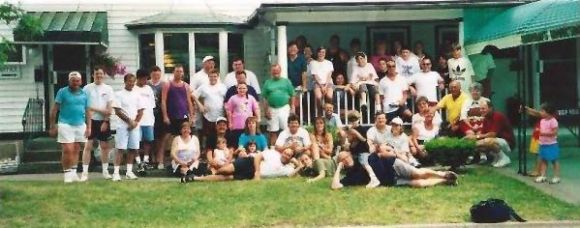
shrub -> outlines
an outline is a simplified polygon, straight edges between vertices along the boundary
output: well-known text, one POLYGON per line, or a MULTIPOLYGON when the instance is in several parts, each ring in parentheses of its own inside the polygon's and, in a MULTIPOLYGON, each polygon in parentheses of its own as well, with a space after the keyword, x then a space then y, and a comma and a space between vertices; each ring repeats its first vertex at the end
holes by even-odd
POLYGON ((475 140, 461 139, 459 138, 441 137, 430 141, 425 144, 425 148, 435 161, 441 165, 450 166, 450 170, 455 170, 466 163, 468 156, 473 155, 476 147, 476 143, 475 140))

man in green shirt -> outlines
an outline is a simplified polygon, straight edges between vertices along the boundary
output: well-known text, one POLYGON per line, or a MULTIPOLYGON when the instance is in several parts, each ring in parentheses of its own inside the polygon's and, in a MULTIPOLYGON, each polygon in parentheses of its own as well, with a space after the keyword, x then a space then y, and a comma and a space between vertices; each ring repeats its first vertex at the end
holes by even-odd
POLYGON ((262 92, 263 100, 265 103, 266 118, 268 123, 267 129, 269 133, 269 145, 273 145, 276 141, 279 132, 287 128, 287 121, 290 113, 295 113, 295 108, 293 105, 292 98, 294 95, 294 87, 289 79, 281 77, 281 67, 277 64, 273 64, 271 70, 272 78, 265 81, 264 85, 262 87, 262 92))

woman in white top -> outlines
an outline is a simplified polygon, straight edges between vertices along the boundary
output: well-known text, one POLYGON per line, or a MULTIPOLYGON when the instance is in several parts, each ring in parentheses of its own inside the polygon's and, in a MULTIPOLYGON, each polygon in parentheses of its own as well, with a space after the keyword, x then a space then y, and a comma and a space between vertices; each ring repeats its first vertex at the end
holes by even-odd
POLYGON ((191 135, 191 125, 189 122, 185 122, 181 124, 180 135, 174 138, 171 148, 172 166, 174 174, 181 177, 181 182, 185 184, 185 176, 191 174, 195 174, 200 175, 201 169, 199 161, 200 153, 200 146, 198 138, 194 135, 191 135))
POLYGON ((315 61, 311 61, 309 64, 309 73, 313 81, 313 88, 315 96, 315 100, 318 110, 322 111, 322 99, 325 98, 326 102, 332 102, 333 98, 333 84, 331 76, 334 70, 332 63, 328 60, 325 59, 326 55, 326 50, 323 46, 317 49, 316 54, 317 57, 315 61))
POLYGON ((424 115, 424 121, 415 123, 413 125, 413 134, 411 140, 411 152, 414 156, 418 157, 423 158, 427 156, 427 152, 426 152, 424 147, 424 143, 437 137, 439 133, 439 125, 434 123, 434 113, 430 111, 424 115))

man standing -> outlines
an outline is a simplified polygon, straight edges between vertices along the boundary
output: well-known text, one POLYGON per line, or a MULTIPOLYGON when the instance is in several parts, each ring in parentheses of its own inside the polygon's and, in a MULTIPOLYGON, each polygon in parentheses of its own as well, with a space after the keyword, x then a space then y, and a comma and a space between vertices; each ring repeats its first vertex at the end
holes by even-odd
MULTIPOLYGON (((215 61, 213 56, 205 56, 202 61, 203 67, 201 70, 194 74, 190 81, 191 91, 195 91, 199 89, 203 85, 209 84, 209 75, 211 71, 215 70, 215 61)), ((203 121, 202 114, 197 107, 194 123, 195 128, 198 130, 202 130, 203 126, 203 121)), ((196 99, 192 96, 193 102, 196 99)))
MULTIPOLYGON (((179 135, 180 126, 184 122, 188 121, 192 123, 194 119, 194 115, 192 101, 190 98, 191 90, 188 84, 182 80, 184 73, 183 65, 175 65, 173 74, 174 76, 172 81, 164 84, 162 91, 161 108, 164 122, 169 132, 164 133, 163 141, 167 141, 171 134, 175 135, 179 135)), ((158 169, 164 169, 164 150, 158 150, 157 158, 159 163, 158 165, 158 169)))
MULTIPOLYGON (((307 78, 306 74, 307 68, 307 64, 306 60, 302 54, 298 54, 298 48, 296 42, 290 42, 288 45, 288 78, 292 83, 295 88, 300 88, 305 92, 307 88, 307 78)), ((299 96, 294 96, 294 105, 295 107, 299 105, 301 101, 300 102, 299 96)))
POLYGON ((49 134, 54 137, 58 135, 57 140, 61 145, 63 154, 61 161, 64 173, 64 183, 70 183, 79 180, 76 171, 80 147, 80 143, 87 142, 87 137, 91 131, 91 112, 88 103, 88 95, 80 87, 82 84, 82 78, 80 72, 72 71, 68 76, 69 85, 59 90, 56 95, 55 102, 50 114, 50 127, 49 134), (58 114, 58 127, 56 123, 57 112, 58 114))
POLYGON ((139 143, 140 143, 141 134, 139 124, 142 119, 145 106, 140 96, 139 90, 134 88, 136 81, 135 75, 128 73, 124 78, 124 89, 115 93, 115 102, 114 107, 116 115, 120 118, 116 131, 115 142, 117 150, 114 166, 113 181, 121 181, 120 168, 124 154, 127 153, 126 168, 126 178, 133 180, 138 178, 132 171, 135 156, 140 147, 139 143))
POLYGON ((138 172, 144 172, 146 168, 149 169, 153 168, 149 165, 150 157, 151 147, 154 141, 154 123, 155 125, 154 109, 156 106, 155 97, 153 89, 147 84, 147 80, 149 76, 149 71, 142 69, 136 71, 137 77, 137 86, 133 87, 138 91, 142 103, 143 101, 144 108, 142 120, 140 124, 141 138, 142 147, 141 149, 141 153, 137 154, 136 161, 138 166, 138 172), (141 160, 141 155, 139 154, 143 154, 143 160, 141 160))
POLYGON ((430 105, 435 105, 438 100, 437 94, 437 90, 444 90, 444 81, 442 77, 436 72, 431 70, 432 68, 432 60, 428 57, 424 57, 421 61, 421 72, 414 74, 408 81, 409 85, 414 85, 415 88, 411 87, 411 93, 416 97, 423 96, 427 98, 430 105))
POLYGON ((245 73, 247 80, 248 85, 252 86, 252 87, 256 90, 257 94, 261 94, 261 91, 258 80, 256 76, 252 71, 245 69, 243 59, 239 58, 234 58, 232 62, 232 65, 233 71, 227 74, 224 80, 224 83, 228 89, 231 87, 236 85, 236 73, 242 72, 246 72, 245 73))
POLYGON ((277 64, 271 66, 271 70, 272 78, 267 80, 264 84, 264 91, 263 95, 265 104, 266 118, 268 121, 268 125, 267 129, 269 133, 269 145, 273 145, 276 141, 278 132, 287 128, 287 123, 290 113, 295 113, 295 108, 292 101, 294 94, 294 88, 289 80, 281 77, 281 67, 277 64))
MULTIPOLYGON (((163 120, 163 115, 161 109, 161 102, 162 98, 161 95, 162 89, 166 82, 161 79, 161 70, 158 66, 154 66, 151 70, 150 75, 151 77, 148 83, 149 86, 153 89, 155 98, 155 107, 153 110, 155 121, 154 126, 155 148, 156 155, 164 154, 165 146, 166 141, 164 141, 165 134, 167 130, 163 120)), ((160 160, 156 156, 156 161, 160 160)))
POLYGON ((433 113, 434 113, 440 109, 445 108, 446 110, 446 120, 449 124, 449 128, 453 134, 461 135, 459 127, 459 122, 461 110, 464 103, 468 96, 462 92, 461 87, 461 82, 455 80, 450 83, 449 88, 449 93, 440 100, 437 105, 431 108, 433 113))
POLYGON ((215 128, 216 122, 218 118, 224 115, 224 97, 226 93, 226 89, 224 85, 219 81, 219 72, 215 69, 209 72, 209 84, 205 84, 201 86, 195 91, 193 91, 197 107, 199 111, 202 115, 202 122, 203 130, 204 134, 197 135, 201 138, 201 136, 207 136, 215 134, 215 128), (203 98, 203 101, 199 100, 203 98))
POLYGON ((391 59, 386 61, 387 71, 387 76, 379 81, 379 88, 378 92, 375 96, 375 104, 377 107, 376 111, 382 110, 387 115, 387 119, 390 120, 394 119, 395 117, 412 116, 412 114, 406 107, 407 96, 408 90, 408 86, 407 82, 405 78, 399 75, 395 61, 391 59), (381 101, 382 101, 382 109, 380 109, 381 101))
POLYGON ((85 144, 82 156, 83 162, 83 171, 81 175, 80 181, 83 182, 88 180, 88 172, 93 146, 93 140, 97 139, 99 142, 101 150, 102 174, 105 179, 111 179, 108 169, 109 152, 110 148, 108 141, 111 136, 110 125, 110 116, 112 112, 112 104, 114 97, 114 93, 112 87, 104 83, 104 71, 100 68, 95 68, 93 71, 93 76, 94 82, 87 85, 83 88, 89 99, 89 108, 92 112, 91 123, 91 132, 86 143, 85 144))
POLYGON ((468 58, 462 56, 461 51, 462 48, 460 44, 454 43, 452 46, 452 57, 447 61, 448 65, 449 72, 449 76, 451 80, 458 80, 461 84, 461 91, 467 91, 472 82, 475 75, 472 65, 468 58))
POLYGON ((413 75, 419 72, 420 71, 419 60, 411 51, 409 47, 407 46, 402 46, 401 51, 401 56, 397 57, 396 59, 396 63, 399 75, 406 79, 407 80, 413 75))

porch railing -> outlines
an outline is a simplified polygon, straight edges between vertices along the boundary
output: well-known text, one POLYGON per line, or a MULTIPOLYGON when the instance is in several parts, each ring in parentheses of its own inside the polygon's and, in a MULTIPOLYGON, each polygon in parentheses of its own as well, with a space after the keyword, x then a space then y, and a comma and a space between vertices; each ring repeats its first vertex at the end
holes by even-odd
POLYGON ((44 131, 44 121, 43 110, 44 100, 37 98, 30 98, 26 106, 21 122, 23 127, 24 139, 24 146, 27 146, 29 141, 41 135, 44 131))

